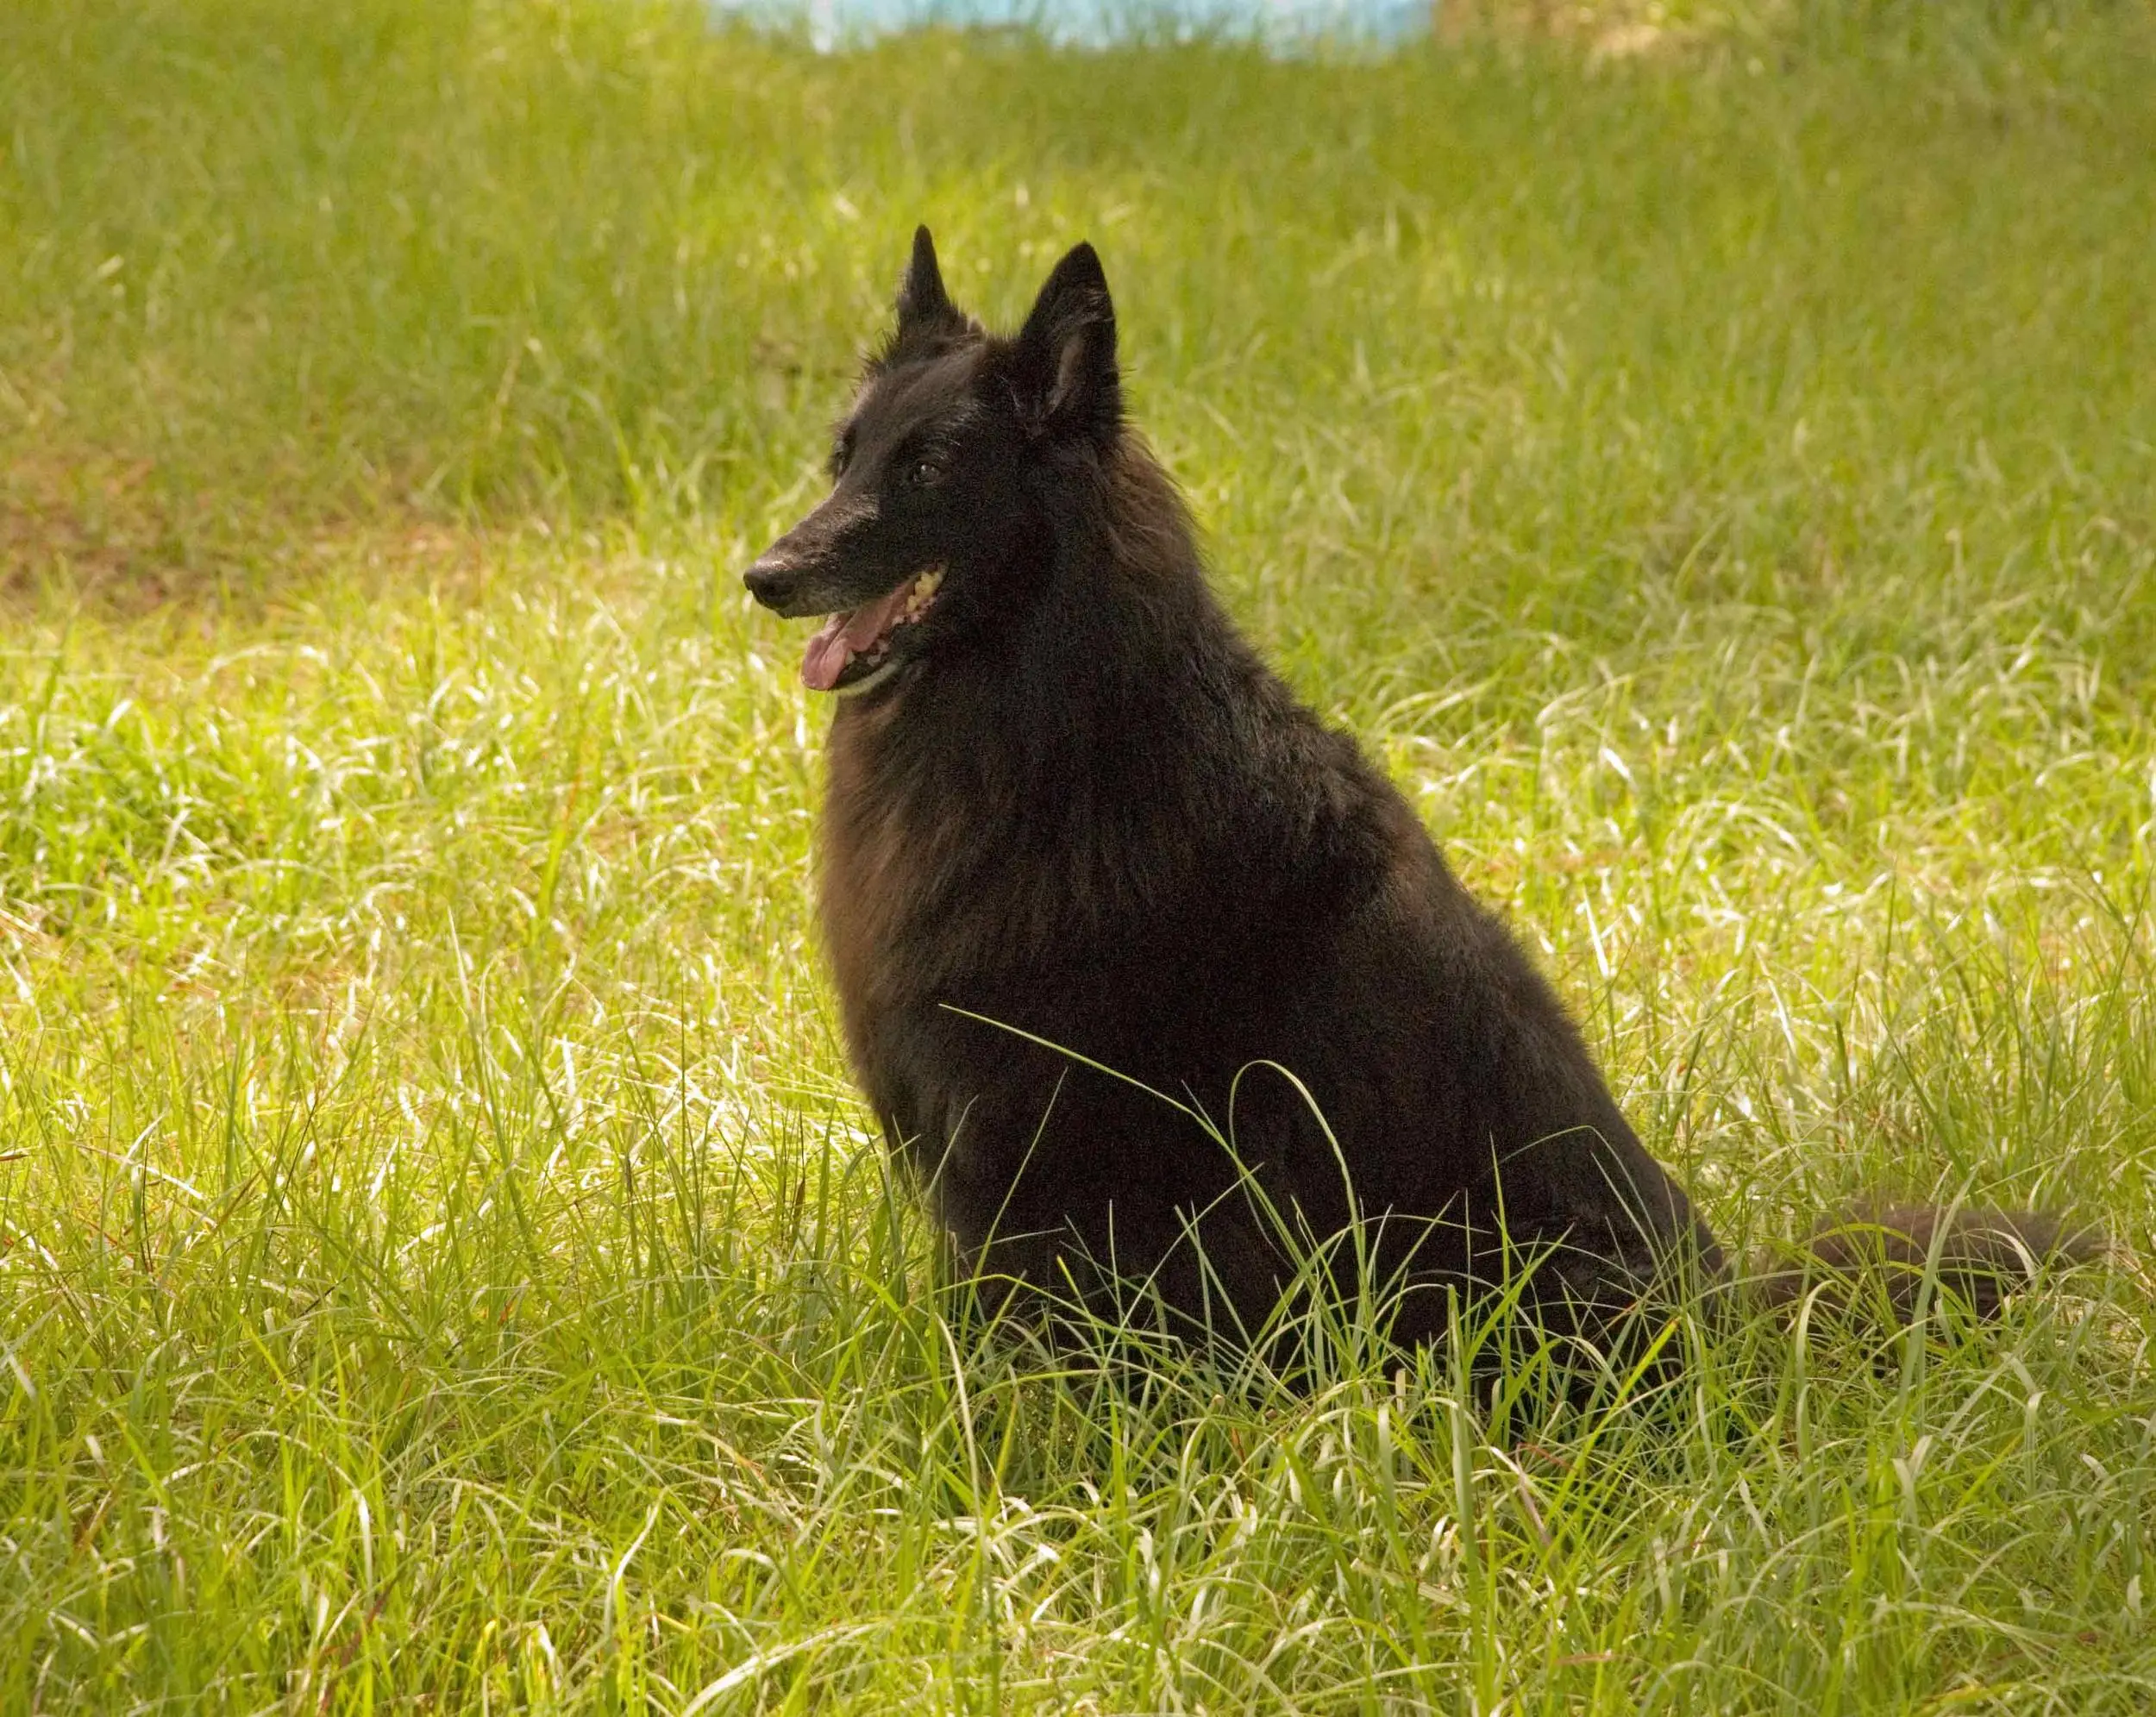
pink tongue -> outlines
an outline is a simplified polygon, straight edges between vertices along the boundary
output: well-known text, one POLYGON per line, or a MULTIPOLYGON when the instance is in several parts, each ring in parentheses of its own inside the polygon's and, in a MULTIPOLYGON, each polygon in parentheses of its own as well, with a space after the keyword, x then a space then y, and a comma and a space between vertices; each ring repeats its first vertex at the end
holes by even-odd
POLYGON ((812 690, 829 691, 834 688, 851 654, 842 633, 851 615, 843 611, 830 617, 808 642, 800 673, 804 683, 812 690))
POLYGON ((893 623, 914 583, 910 579, 889 594, 852 611, 842 611, 829 617, 807 644, 801 671, 802 680, 811 690, 833 691, 852 657, 868 649, 893 623))

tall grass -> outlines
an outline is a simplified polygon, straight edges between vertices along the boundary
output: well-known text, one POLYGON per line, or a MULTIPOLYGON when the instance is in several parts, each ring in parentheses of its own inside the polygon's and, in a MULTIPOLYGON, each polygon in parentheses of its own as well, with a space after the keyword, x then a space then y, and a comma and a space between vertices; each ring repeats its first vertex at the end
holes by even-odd
POLYGON ((637 3, 15 0, 0 20, 0 1700, 16 1710, 522 1708, 1579 1712, 2142 1711, 2151 1703, 2152 1307, 2140 1263, 2156 1158, 2156 42, 2145 9, 1826 9, 1622 64, 1501 42, 1364 63, 1277 64, 1222 47, 1086 54, 931 34, 832 60, 637 3), (1094 236, 1119 294, 1137 412, 1196 501, 1227 599, 1308 696, 1363 735, 1564 983, 1641 1130, 1739 1246, 1877 1188, 2081 1206, 2124 1242, 2111 1266, 1950 1340, 1702 1338, 1674 1408, 1528 1426, 1445 1351, 1397 1367, 1346 1357, 1306 1394, 1232 1386, 1187 1357, 1100 1382, 949 1315, 920 1219, 884 1173, 837 1050, 805 891, 823 709, 794 680, 799 634, 745 605, 737 568, 813 490, 821 433, 923 217, 970 304, 1008 318, 1065 242, 1094 236))

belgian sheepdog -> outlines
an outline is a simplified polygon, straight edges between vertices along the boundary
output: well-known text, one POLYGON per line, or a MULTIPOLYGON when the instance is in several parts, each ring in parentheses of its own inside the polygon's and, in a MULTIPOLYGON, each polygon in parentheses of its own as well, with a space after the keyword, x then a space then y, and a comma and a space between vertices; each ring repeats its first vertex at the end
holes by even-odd
MULTIPOLYGON (((1727 1278, 1724 1256, 1678 1185, 1640 1144, 1553 989, 1502 924, 1467 893, 1402 796, 1345 735, 1325 726, 1262 661, 1212 594, 1179 493, 1125 417, 1112 299, 1096 252, 1081 243, 1057 263, 1015 337, 993 335, 952 304, 923 228, 898 295, 895 323, 835 435, 830 494, 746 573, 754 598, 784 617, 821 617, 800 670, 810 688, 836 694, 821 839, 821 912, 853 1064, 877 1116, 972 1271, 1037 1307, 1112 1307, 1132 1283, 1188 1332, 1244 1338, 1265 1327, 1316 1244, 1327 1292, 1381 1294, 1395 1340, 1440 1337, 1449 1295, 1520 1280, 1545 1326, 1601 1341, 1626 1313, 1727 1278)), ((2041 1219, 1902 1212, 1871 1225, 1884 1253, 1990 1299, 2060 1236, 2041 1219)), ((1864 1244, 1837 1232, 1813 1256, 1848 1263, 1864 1244)))

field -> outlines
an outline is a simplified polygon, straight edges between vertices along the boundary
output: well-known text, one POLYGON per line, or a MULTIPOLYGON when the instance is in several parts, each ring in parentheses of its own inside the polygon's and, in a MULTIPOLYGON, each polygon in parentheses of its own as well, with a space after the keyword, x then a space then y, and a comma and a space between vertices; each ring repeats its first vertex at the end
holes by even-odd
POLYGON ((1056 54, 1020 39, 927 35, 830 59, 629 0, 14 0, 0 11, 0 1710, 2139 1713, 2156 1705, 2156 1292, 2140 1259, 2156 1202, 2156 30, 2147 7, 1806 5, 1624 59, 1501 34, 1386 60, 1271 63, 1224 45, 1056 54), (955 292, 1007 322, 1066 243, 1094 238, 1118 293, 1134 410, 1202 518, 1223 595, 1306 697, 1363 736, 1561 981, 1642 1132, 1735 1244, 1786 1235, 1869 1190, 2080 1207, 2118 1237, 2114 1256, 1983 1330, 1800 1341, 1770 1325, 1706 1339, 1678 1403, 1501 1434, 1452 1355, 1339 1362, 1311 1392, 1228 1387, 1186 1360, 1112 1386, 1053 1368, 954 1316, 847 1079, 809 905, 823 706, 794 677, 804 629, 750 611, 737 573, 818 489, 822 441, 921 219, 934 225, 955 292))

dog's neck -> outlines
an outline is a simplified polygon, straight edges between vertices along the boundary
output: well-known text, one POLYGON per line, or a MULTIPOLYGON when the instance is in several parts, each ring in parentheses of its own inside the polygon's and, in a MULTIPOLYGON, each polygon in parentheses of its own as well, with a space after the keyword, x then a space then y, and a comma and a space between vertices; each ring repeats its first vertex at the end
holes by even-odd
POLYGON ((1298 849, 1317 854, 1332 838, 1322 805, 1284 802, 1265 775, 1282 751, 1321 743, 1317 725, 1259 661, 1207 589, 1189 528, 1172 490, 1147 458, 1119 504, 1080 510, 1030 611, 993 640, 945 661, 925 659, 906 680, 838 711, 832 725, 824 832, 826 885, 878 890, 879 907, 907 920, 993 926, 1006 947, 963 949, 922 938, 956 969, 993 961, 1086 960, 1096 927, 1125 923, 1141 909, 1167 937, 1232 935, 1222 912, 1256 918, 1272 905, 1257 893, 1296 874, 1298 849))

